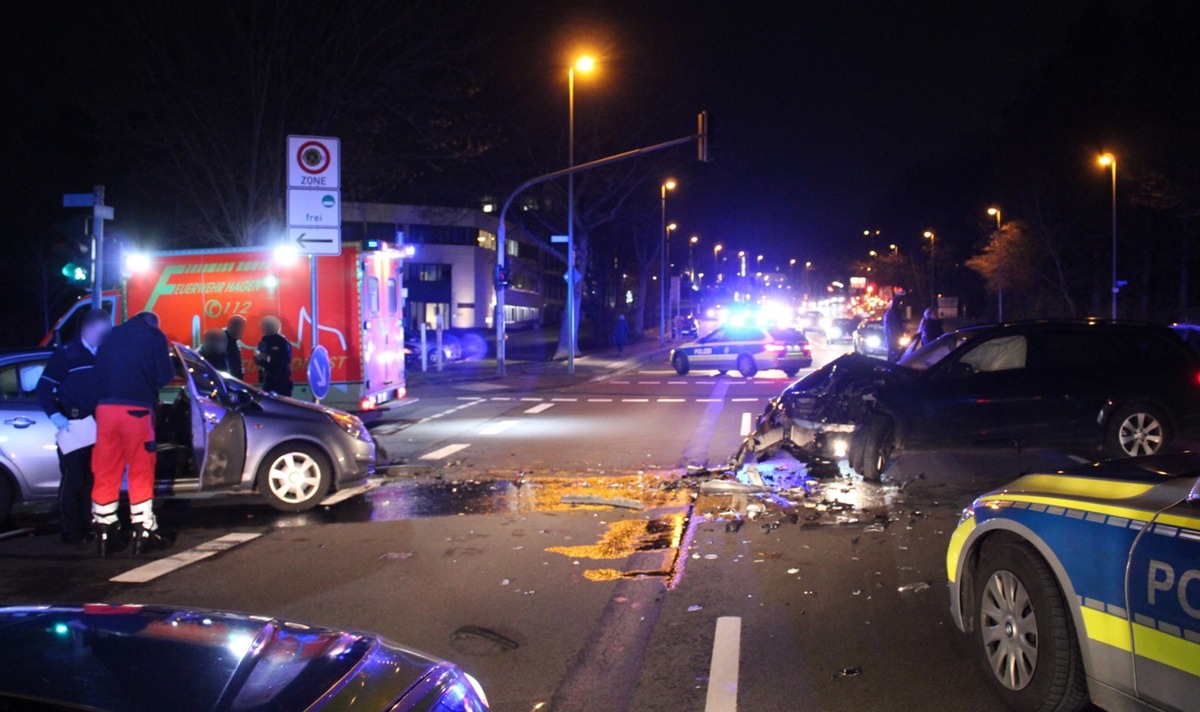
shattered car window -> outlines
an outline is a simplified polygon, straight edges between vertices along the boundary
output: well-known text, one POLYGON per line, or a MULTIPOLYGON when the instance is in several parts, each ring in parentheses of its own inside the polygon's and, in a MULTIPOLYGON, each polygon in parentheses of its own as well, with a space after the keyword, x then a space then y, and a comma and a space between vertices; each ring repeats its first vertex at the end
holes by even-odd
POLYGON ((1026 368, 1027 342, 1025 336, 1007 336, 988 340, 972 349, 968 353, 961 357, 960 362, 968 365, 976 372, 994 372, 1026 368))
POLYGON ((899 361, 899 365, 919 371, 924 371, 942 360, 963 343, 970 334, 956 332, 947 334, 932 342, 910 353, 904 355, 899 361))

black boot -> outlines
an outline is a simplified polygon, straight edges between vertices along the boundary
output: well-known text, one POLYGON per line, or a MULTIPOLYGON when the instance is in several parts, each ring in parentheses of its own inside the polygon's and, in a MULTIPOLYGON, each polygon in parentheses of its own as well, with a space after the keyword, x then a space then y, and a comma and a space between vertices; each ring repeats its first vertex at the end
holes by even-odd
POLYGON ((133 554, 138 555, 168 548, 174 544, 175 534, 166 534, 157 529, 148 529, 142 524, 135 524, 132 532, 133 554))
POLYGON ((121 529, 120 523, 115 523, 111 524, 94 524, 95 537, 97 544, 97 552, 100 557, 106 557, 124 548, 125 542, 121 529))

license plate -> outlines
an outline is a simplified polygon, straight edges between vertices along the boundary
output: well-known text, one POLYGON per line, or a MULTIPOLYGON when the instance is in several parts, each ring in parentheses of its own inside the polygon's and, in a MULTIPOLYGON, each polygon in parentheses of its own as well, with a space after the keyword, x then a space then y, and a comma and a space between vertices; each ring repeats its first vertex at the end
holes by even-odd
POLYGON ((376 405, 384 404, 388 399, 389 391, 385 391, 378 392, 373 396, 373 400, 376 405))

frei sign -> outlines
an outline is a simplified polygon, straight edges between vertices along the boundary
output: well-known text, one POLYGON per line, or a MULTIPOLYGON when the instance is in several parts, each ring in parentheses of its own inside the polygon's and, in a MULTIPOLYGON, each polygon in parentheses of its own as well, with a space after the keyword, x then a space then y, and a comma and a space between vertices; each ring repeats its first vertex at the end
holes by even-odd
POLYGON ((325 137, 289 136, 287 140, 287 200, 288 238, 299 254, 316 255, 336 255, 341 253, 340 219, 341 213, 340 182, 340 143, 338 139, 325 137))

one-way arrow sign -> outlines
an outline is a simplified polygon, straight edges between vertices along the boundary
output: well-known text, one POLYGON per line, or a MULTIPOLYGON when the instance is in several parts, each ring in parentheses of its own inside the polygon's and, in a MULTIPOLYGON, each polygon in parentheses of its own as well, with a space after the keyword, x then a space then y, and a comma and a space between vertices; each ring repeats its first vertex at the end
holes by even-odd
POLYGON ((341 237, 339 228, 289 227, 289 242, 295 246, 298 254, 307 255, 338 255, 341 251, 341 237))

